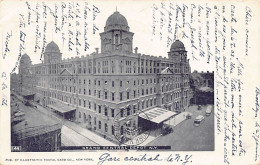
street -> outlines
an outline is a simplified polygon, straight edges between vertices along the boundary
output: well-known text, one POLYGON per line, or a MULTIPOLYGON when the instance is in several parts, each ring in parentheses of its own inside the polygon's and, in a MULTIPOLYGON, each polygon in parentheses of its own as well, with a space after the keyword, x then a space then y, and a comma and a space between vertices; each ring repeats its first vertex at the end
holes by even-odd
POLYGON ((156 139, 147 145, 148 146, 166 146, 170 145, 171 146, 171 150, 178 151, 213 151, 214 149, 214 109, 213 111, 209 117, 205 117, 206 106, 202 106, 202 110, 197 110, 197 106, 195 105, 196 106, 191 106, 187 112, 191 112, 192 114, 192 118, 190 119, 185 120, 176 126, 174 128, 174 132, 165 136, 162 136, 156 139), (203 115, 205 118, 205 120, 200 126, 196 127, 193 125, 194 121, 194 119, 199 115, 203 115))
MULTIPOLYGON (((62 121, 61 138, 62 147, 63 146, 98 146, 98 144, 74 130, 65 125, 64 121, 52 112, 51 112, 44 108, 40 106, 37 106, 37 108, 32 108, 34 107, 24 105, 21 101, 14 97, 12 97, 12 98, 19 103, 19 108, 21 111, 25 111, 29 109, 31 111, 38 111, 48 116, 53 119, 62 121)), ((17 108, 15 107, 14 107, 12 108, 17 108)), ((34 120, 37 121, 37 119, 34 120)))

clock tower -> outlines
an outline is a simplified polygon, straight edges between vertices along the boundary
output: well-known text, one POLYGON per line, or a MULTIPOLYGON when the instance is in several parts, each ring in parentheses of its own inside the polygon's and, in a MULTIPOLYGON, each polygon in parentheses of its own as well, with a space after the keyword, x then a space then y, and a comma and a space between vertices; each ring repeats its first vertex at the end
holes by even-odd
POLYGON ((128 23, 125 17, 122 15, 117 11, 108 17, 108 18, 106 22, 106 25, 103 33, 100 33, 101 41, 101 52, 104 53, 115 52, 119 52, 132 53, 132 45, 133 37, 134 33, 130 32, 129 29, 128 23))

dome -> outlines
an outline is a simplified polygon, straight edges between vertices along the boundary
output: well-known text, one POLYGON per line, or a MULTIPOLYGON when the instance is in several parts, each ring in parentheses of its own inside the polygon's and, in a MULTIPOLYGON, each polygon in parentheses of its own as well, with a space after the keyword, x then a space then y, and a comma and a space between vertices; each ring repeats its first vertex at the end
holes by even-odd
POLYGON ((177 40, 171 45, 170 51, 182 50, 186 50, 185 49, 184 45, 181 41, 177 40))
POLYGON ((25 54, 23 55, 22 56, 20 62, 21 63, 26 63, 31 62, 31 61, 30 57, 26 54, 25 54))
POLYGON ((46 47, 45 52, 60 52, 59 48, 57 44, 55 42, 51 41, 46 47))
POLYGON ((21 59, 26 60, 30 60, 30 58, 27 54, 23 54, 25 55, 22 55, 21 59))
POLYGON ((127 22, 126 18, 117 11, 115 12, 111 15, 109 16, 106 22, 106 26, 117 25, 121 25, 128 26, 128 22, 127 22))

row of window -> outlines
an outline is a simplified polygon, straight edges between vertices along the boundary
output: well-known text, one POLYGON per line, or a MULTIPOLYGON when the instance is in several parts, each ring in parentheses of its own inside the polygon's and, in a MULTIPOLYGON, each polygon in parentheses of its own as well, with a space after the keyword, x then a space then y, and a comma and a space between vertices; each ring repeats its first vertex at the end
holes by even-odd
MULTIPOLYGON (((133 67, 126 65, 126 67, 122 66, 119 66, 120 72, 121 73, 139 73, 154 74, 159 73, 166 68, 153 68, 137 67, 135 66, 133 67)), ((76 74, 76 73, 81 74, 85 74, 89 73, 92 74, 92 68, 79 68, 77 69, 73 69, 73 73, 76 74)), ((110 73, 109 71, 109 67, 107 66, 103 66, 105 67, 94 67, 93 69, 93 73, 110 73)), ((49 74, 55 74, 59 73, 59 69, 51 69, 53 70, 49 70, 49 74)), ((181 69, 179 68, 170 68, 176 73, 181 73, 181 69)), ((44 74, 47 72, 43 71, 37 71, 34 73, 39 74, 44 74)), ((115 73, 115 66, 111 66, 111 73, 115 73)), ((188 73, 189 71, 189 69, 184 69, 183 73, 188 73)))
MULTIPOLYGON (((94 130, 96 130, 97 121, 96 117, 94 117, 94 121, 92 122, 94 122, 93 127, 94 130)), ((104 129, 106 133, 110 133, 108 131, 108 124, 106 123, 104 123, 104 129)), ((98 129, 101 130, 102 130, 102 121, 98 121, 98 129)), ((111 132, 110 132, 113 136, 115 133, 115 129, 113 125, 111 127, 111 132)), ((124 126, 121 126, 120 129, 120 134, 123 134, 124 130, 124 126)), ((90 122, 89 120, 89 124, 92 128, 92 124, 91 117, 89 118, 90 122)), ((83 117, 81 116, 81 112, 79 112, 79 118, 83 117)), ((134 128, 136 126, 135 121, 133 124, 134 128)), ((86 119, 84 116, 84 120, 86 120, 86 119)), ((84 114, 85 117, 86 115, 84 114)))

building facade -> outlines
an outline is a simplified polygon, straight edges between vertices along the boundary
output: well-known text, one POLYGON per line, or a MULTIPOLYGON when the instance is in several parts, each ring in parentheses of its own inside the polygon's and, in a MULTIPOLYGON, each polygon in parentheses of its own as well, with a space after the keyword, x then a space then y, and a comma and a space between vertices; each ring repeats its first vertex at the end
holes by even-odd
POLYGON ((136 47, 133 53, 133 37, 134 33, 131 32, 125 17, 118 12, 114 12, 107 20, 104 28, 104 32, 100 33, 101 43, 101 53, 98 49, 90 55, 79 57, 74 57, 67 59, 62 59, 62 54, 57 44, 52 41, 46 47, 44 55, 44 62, 39 64, 31 65, 30 59, 25 54, 22 58, 24 62, 21 61, 19 73, 17 76, 20 80, 20 88, 25 88, 34 93, 34 101, 44 106, 48 106, 59 111, 56 105, 63 105, 63 107, 69 107, 67 113, 71 110, 75 110, 73 115, 67 118, 86 124, 86 128, 90 129, 113 140, 115 132, 118 131, 123 134, 125 125, 121 125, 123 120, 131 118, 132 121, 129 127, 140 127, 138 124, 138 115, 140 111, 144 112, 155 107, 160 107, 167 110, 180 112, 190 105, 190 65, 184 45, 181 41, 177 40, 172 44, 167 58, 144 55, 139 53, 136 47), (119 125, 114 125, 115 118, 119 125))

